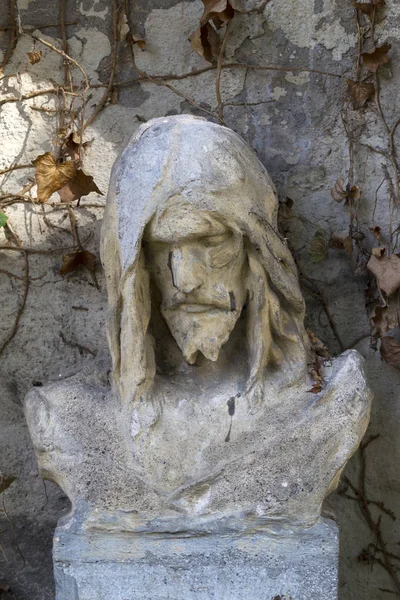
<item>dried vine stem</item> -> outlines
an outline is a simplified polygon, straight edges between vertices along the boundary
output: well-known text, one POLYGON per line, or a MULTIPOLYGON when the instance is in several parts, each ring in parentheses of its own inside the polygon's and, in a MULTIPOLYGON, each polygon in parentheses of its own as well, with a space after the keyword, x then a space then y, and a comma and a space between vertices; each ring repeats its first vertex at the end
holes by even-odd
POLYGON ((218 108, 218 118, 221 125, 224 121, 223 116, 223 110, 224 106, 222 100, 220 85, 222 71, 223 65, 223 59, 227 42, 229 37, 231 21, 227 23, 222 42, 218 58, 217 66, 216 83, 216 93, 218 108))
POLYGON ((0 106, 7 103, 12 102, 16 102, 28 100, 42 95, 53 94, 57 94, 64 93, 71 96, 79 98, 80 94, 63 90, 60 86, 56 88, 51 88, 43 90, 40 90, 16 97, 12 97, 4 98, 0 100, 0 106))
POLYGON ((400 580, 396 569, 392 563, 391 558, 400 558, 387 550, 387 544, 383 537, 381 526, 381 517, 375 519, 369 506, 373 505, 377 506, 381 511, 390 516, 393 521, 396 517, 392 512, 385 507, 383 503, 372 501, 368 498, 366 487, 366 472, 367 467, 366 450, 370 444, 380 437, 378 435, 374 435, 360 445, 359 453, 360 463, 360 468, 359 483, 358 487, 351 483, 349 479, 345 477, 343 481, 348 485, 355 495, 354 497, 342 492, 344 496, 357 501, 363 516, 370 530, 374 537, 374 543, 370 545, 375 552, 363 549, 359 559, 368 562, 380 564, 386 570, 390 577, 395 588, 395 594, 400 595, 400 580), (376 549, 381 554, 382 558, 375 554, 376 549))
POLYGON ((9 25, 8 29, 10 32, 10 38, 8 46, 0 67, 0 74, 2 73, 8 62, 11 56, 15 46, 17 39, 16 21, 15 14, 15 8, 16 0, 10 0, 9 5, 9 25))
POLYGON ((0 175, 3 175, 9 172, 11 172, 16 170, 27 169, 31 169, 35 167, 31 164, 25 164, 17 165, 19 164, 15 165, 14 165, 2 170, 0 170, 0 175))
POLYGON ((88 90, 90 86, 89 80, 85 71, 81 65, 75 60, 70 56, 52 44, 30 32, 24 31, 25 34, 30 36, 34 40, 39 42, 52 50, 61 56, 75 66, 81 73, 84 79, 85 84, 84 88, 84 92, 88 90))
POLYGON ((22 301, 17 311, 13 326, 10 332, 3 343, 0 347, 0 358, 7 347, 16 334, 18 329, 19 323, 25 307, 28 295, 29 289, 29 264, 28 251, 20 247, 14 249, 21 251, 24 255, 25 264, 24 277, 23 275, 24 287, 22 301))
POLYGON ((84 130, 91 125, 98 115, 104 108, 111 95, 113 88, 117 65, 118 51, 120 30, 119 25, 119 13, 123 5, 125 0, 121 0, 120 6, 117 5, 117 0, 113 0, 113 41, 112 62, 110 75, 106 90, 95 111, 86 122, 83 127, 84 130))
POLYGON ((174 87, 169 84, 162 81, 156 79, 146 73, 137 67, 133 47, 133 42, 130 36, 128 36, 128 40, 130 53, 133 67, 137 73, 147 80, 153 83, 158 86, 162 86, 167 88, 177 95, 183 98, 190 104, 199 110, 212 117, 216 118, 216 114, 202 107, 198 104, 191 98, 174 87))
POLYGON ((312 287, 313 291, 311 293, 321 301, 324 311, 328 320, 329 325, 335 338, 339 345, 341 352, 345 351, 345 347, 339 333, 335 322, 330 311, 328 303, 325 295, 323 291, 316 283, 313 279, 305 275, 298 266, 299 271, 300 279, 303 279, 312 287))

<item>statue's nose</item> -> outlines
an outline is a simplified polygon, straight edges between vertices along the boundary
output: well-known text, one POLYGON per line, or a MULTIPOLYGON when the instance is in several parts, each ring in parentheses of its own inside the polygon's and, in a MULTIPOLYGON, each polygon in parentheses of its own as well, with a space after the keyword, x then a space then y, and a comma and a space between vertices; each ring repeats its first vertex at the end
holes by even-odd
POLYGON ((188 294, 190 293, 202 285, 203 281, 203 267, 191 251, 187 249, 175 248, 170 254, 170 268, 174 287, 178 289, 181 293, 188 294))

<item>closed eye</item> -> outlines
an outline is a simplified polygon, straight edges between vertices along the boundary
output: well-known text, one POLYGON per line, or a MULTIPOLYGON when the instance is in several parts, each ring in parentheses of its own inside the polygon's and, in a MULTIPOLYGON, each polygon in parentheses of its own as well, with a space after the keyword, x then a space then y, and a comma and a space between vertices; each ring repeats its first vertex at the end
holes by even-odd
POLYGON ((224 243, 230 239, 232 234, 229 232, 227 232, 222 234, 211 236, 203 237, 201 241, 202 243, 205 247, 214 247, 220 245, 224 243))

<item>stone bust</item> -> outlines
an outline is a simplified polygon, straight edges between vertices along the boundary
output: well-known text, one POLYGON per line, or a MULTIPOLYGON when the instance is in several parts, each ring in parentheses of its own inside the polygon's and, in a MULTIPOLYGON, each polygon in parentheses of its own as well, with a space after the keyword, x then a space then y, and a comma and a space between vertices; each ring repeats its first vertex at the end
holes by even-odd
POLYGON ((307 393, 312 384, 307 370, 312 358, 304 323, 305 308, 293 259, 277 228, 277 194, 268 173, 245 142, 231 130, 195 117, 183 115, 152 120, 141 127, 116 161, 111 178, 103 226, 101 254, 106 277, 109 306, 107 332, 112 364, 110 386, 102 365, 92 365, 70 379, 30 391, 25 402, 26 415, 42 474, 58 483, 70 497, 75 511, 82 509, 105 528, 119 524, 137 531, 212 528, 223 523, 242 529, 267 521, 309 526, 318 519, 325 496, 335 487, 344 465, 357 448, 368 424, 371 396, 364 378, 361 356, 349 350, 325 366, 325 386, 319 394, 307 393))

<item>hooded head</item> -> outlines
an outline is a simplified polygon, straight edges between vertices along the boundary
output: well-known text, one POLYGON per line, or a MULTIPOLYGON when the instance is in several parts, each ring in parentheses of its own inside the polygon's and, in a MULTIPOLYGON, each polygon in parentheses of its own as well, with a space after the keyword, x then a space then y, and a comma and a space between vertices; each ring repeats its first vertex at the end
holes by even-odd
POLYGON ((102 233, 102 260, 106 276, 109 302, 108 337, 113 363, 114 385, 123 403, 130 404, 151 390, 156 368, 149 326, 151 317, 150 276, 154 279, 161 292, 161 313, 187 361, 194 364, 199 352, 211 360, 217 360, 220 347, 226 342, 244 306, 246 311, 248 356, 247 393, 260 395, 270 367, 283 369, 293 383, 306 372, 308 339, 304 329, 304 304, 293 259, 277 228, 278 196, 270 177, 251 149, 232 130, 196 117, 182 115, 152 120, 141 127, 115 162, 111 178, 102 233))

